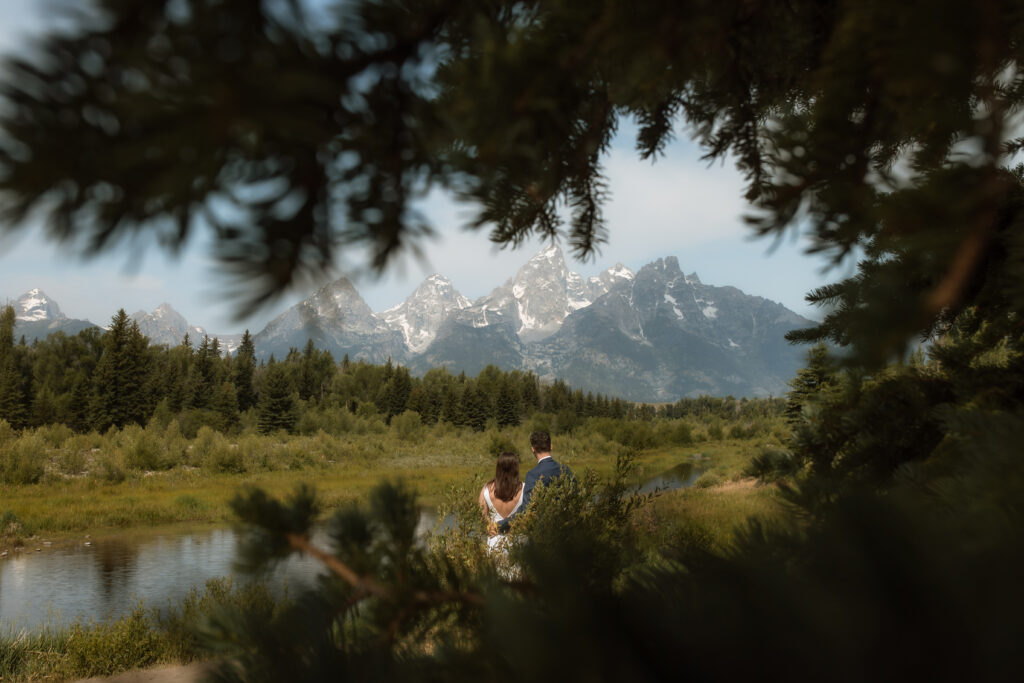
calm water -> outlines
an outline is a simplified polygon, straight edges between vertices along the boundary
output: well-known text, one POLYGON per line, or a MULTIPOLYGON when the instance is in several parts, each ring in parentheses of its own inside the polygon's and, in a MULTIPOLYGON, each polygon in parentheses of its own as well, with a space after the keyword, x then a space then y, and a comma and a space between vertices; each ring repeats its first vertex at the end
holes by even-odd
MULTIPOLYGON (((0 631, 37 629, 46 624, 57 625, 76 621, 120 616, 132 611, 142 599, 147 606, 163 607, 186 596, 192 587, 201 588, 208 579, 231 575, 238 539, 232 529, 215 529, 200 532, 94 539, 89 546, 83 541, 61 546, 44 547, 37 553, 33 544, 0 560, 0 631)), ((310 584, 323 567, 315 560, 293 556, 271 575, 272 585, 298 588, 310 584)), ((702 471, 685 463, 641 483, 640 493, 691 486, 702 471)), ((434 527, 435 516, 426 511, 421 517, 420 532, 434 527)), ((324 539, 314 537, 323 547, 324 539)))
POLYGON ((644 494, 662 490, 673 490, 692 486, 704 471, 691 463, 687 462, 678 465, 664 472, 641 483, 639 493, 644 494))
MULTIPOLYGON (((207 579, 231 575, 238 538, 232 529, 218 529, 197 533, 94 540, 88 547, 83 542, 35 551, 33 545, 0 561, 0 630, 34 629, 47 623, 57 624, 122 615, 133 610, 142 598, 148 606, 162 607, 185 596, 193 586, 202 587, 207 579)), ((310 583, 321 569, 315 561, 294 556, 280 566, 270 578, 275 586, 297 586, 310 583)))

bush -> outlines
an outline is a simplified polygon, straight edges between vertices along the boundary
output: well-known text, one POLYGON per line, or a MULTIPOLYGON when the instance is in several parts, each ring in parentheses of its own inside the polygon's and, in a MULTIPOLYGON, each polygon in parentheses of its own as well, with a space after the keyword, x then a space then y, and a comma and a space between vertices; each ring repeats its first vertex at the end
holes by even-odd
POLYGON ((5 419, 0 419, 0 448, 17 438, 17 433, 5 419))
POLYGON ((113 453, 101 453, 96 460, 94 470, 92 474, 98 479, 107 483, 118 483, 123 482, 126 478, 126 473, 122 464, 113 453))
POLYGON ((491 456, 496 457, 505 452, 519 453, 514 441, 509 434, 496 431, 489 432, 489 442, 487 447, 487 451, 491 456))
POLYGON ((557 413, 551 423, 550 433, 559 434, 566 434, 572 432, 580 423, 580 419, 574 410, 568 409, 563 409, 557 413))
POLYGON ((553 431, 554 417, 551 413, 534 413, 530 419, 530 432, 541 431, 550 433, 553 431))
POLYGON ((45 446, 42 440, 35 434, 30 434, 0 447, 0 482, 13 485, 32 484, 39 482, 44 473, 45 446))
POLYGON ((60 448, 74 433, 70 428, 63 424, 51 424, 37 429, 36 434, 49 448, 54 449, 60 448))
POLYGON ((18 541, 26 534, 26 530, 22 522, 12 510, 5 510, 0 516, 0 537, 8 541, 13 540, 18 541))
POLYGON ((220 473, 240 473, 246 471, 247 467, 245 455, 236 444, 230 444, 224 436, 207 426, 202 426, 199 431, 192 445, 191 459, 205 470, 220 473))
POLYGON ((76 439, 69 439, 67 442, 71 447, 64 448, 57 452, 55 459, 56 465, 59 471, 65 474, 72 475, 83 473, 86 469, 86 459, 85 452, 81 449, 76 447, 76 439))
POLYGON ((399 439, 403 441, 412 441, 418 438, 422 430, 422 421, 419 412, 408 410, 391 418, 391 426, 392 430, 399 439))
POLYGON ((126 467, 142 471, 149 471, 166 469, 172 465, 165 456, 162 437, 152 430, 145 430, 133 425, 122 430, 120 441, 126 467))
POLYGON ((705 472, 699 476, 693 485, 695 488, 702 489, 709 488, 720 485, 722 482, 722 478, 717 474, 713 472, 705 472))

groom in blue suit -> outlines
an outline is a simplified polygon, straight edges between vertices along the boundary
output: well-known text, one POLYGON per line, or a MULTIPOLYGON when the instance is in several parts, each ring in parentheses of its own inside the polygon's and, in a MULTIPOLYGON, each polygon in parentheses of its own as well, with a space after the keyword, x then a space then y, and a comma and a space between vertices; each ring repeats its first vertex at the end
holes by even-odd
MULTIPOLYGON (((550 436, 547 432, 539 431, 530 435, 531 450, 537 460, 537 464, 526 475, 524 486, 522 503, 517 511, 497 524, 497 533, 504 534, 508 532, 511 522, 518 514, 527 509, 532 493, 536 486, 546 484, 565 476, 571 479, 575 478, 570 468, 555 461, 551 456, 551 441, 550 436)), ((490 535, 496 535, 492 528, 490 535)))

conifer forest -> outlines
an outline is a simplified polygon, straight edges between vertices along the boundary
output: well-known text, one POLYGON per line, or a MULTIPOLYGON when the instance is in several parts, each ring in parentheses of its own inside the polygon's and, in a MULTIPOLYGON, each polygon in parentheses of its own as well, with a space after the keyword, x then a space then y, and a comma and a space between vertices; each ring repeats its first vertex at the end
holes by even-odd
MULTIPOLYGON (((225 597, 152 635, 149 659, 74 672, 104 673, 165 661, 204 660, 210 681, 307 681, 1018 680, 1023 669, 1024 435, 1024 6, 1015 0, 839 1, 397 0, 255 0, 94 0, 73 29, 41 38, 33 51, 9 60, 0 82, 0 223, 6 232, 42 218, 50 239, 87 255, 140 235, 172 251, 204 230, 220 268, 235 277, 237 310, 248 313, 294 284, 323 278, 342 254, 365 253, 367 268, 383 272, 432 233, 414 204, 429 190, 449 191, 472 211, 471 226, 510 248, 538 235, 560 240, 585 258, 615 229, 602 212, 610 193, 603 174, 611 139, 625 120, 637 124, 637 156, 657 162, 674 135, 691 137, 707 161, 734 164, 743 175, 749 230, 769 243, 801 231, 815 252, 856 266, 806 296, 821 309, 821 322, 786 337, 807 347, 807 361, 779 399, 704 397, 640 406, 491 366, 472 378, 436 368, 416 378, 401 366, 332 357, 312 346, 257 364, 250 341, 228 358, 212 339, 188 339, 174 348, 150 345, 121 311, 107 329, 19 344, 11 308, 0 319, 0 510, 26 491, 55 492, 84 469, 98 492, 137 485, 147 472, 228 474, 274 469, 274 457, 255 455, 257 439, 275 439, 298 473, 288 490, 240 485, 224 503, 243 534, 238 572, 258 574, 295 553, 323 562, 323 580, 281 602, 225 597), (476 503, 486 460, 471 461, 427 495, 455 522, 424 536, 417 531, 424 489, 397 475, 412 454, 439 472, 454 462, 429 461, 434 442, 493 456, 513 449, 529 468, 528 433, 545 429, 578 476, 542 488, 513 526, 508 557, 496 562, 486 552, 487 529, 476 503), (635 468, 682 454, 710 467, 694 491, 639 493, 635 468), (349 498, 322 484, 346 454, 378 482, 349 498), (711 525, 706 515, 715 495, 739 489, 760 508, 732 506, 711 525), (325 444, 323 464, 302 463, 315 439, 325 444), (95 461, 65 453, 78 438, 95 461)), ((29 678, 122 650, 138 620, 94 630, 94 650, 82 653, 82 637, 26 646, 0 634, 0 676, 29 678), (44 650, 52 664, 28 664, 44 650)))

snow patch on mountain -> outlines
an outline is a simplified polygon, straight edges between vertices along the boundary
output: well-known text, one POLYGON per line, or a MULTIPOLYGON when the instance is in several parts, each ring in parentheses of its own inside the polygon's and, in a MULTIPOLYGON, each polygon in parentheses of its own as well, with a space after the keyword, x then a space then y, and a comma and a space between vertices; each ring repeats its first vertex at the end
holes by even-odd
POLYGON ((14 305, 16 313, 15 318, 20 321, 33 322, 48 320, 54 321, 66 319, 66 316, 62 313, 58 304, 47 296, 41 289, 34 288, 19 297, 14 305))
POLYGON ((403 302, 378 315, 388 326, 401 332, 408 350, 413 353, 419 353, 426 349, 435 338, 442 324, 455 312, 469 308, 472 304, 470 300, 455 290, 450 280, 438 274, 429 277, 403 302))

